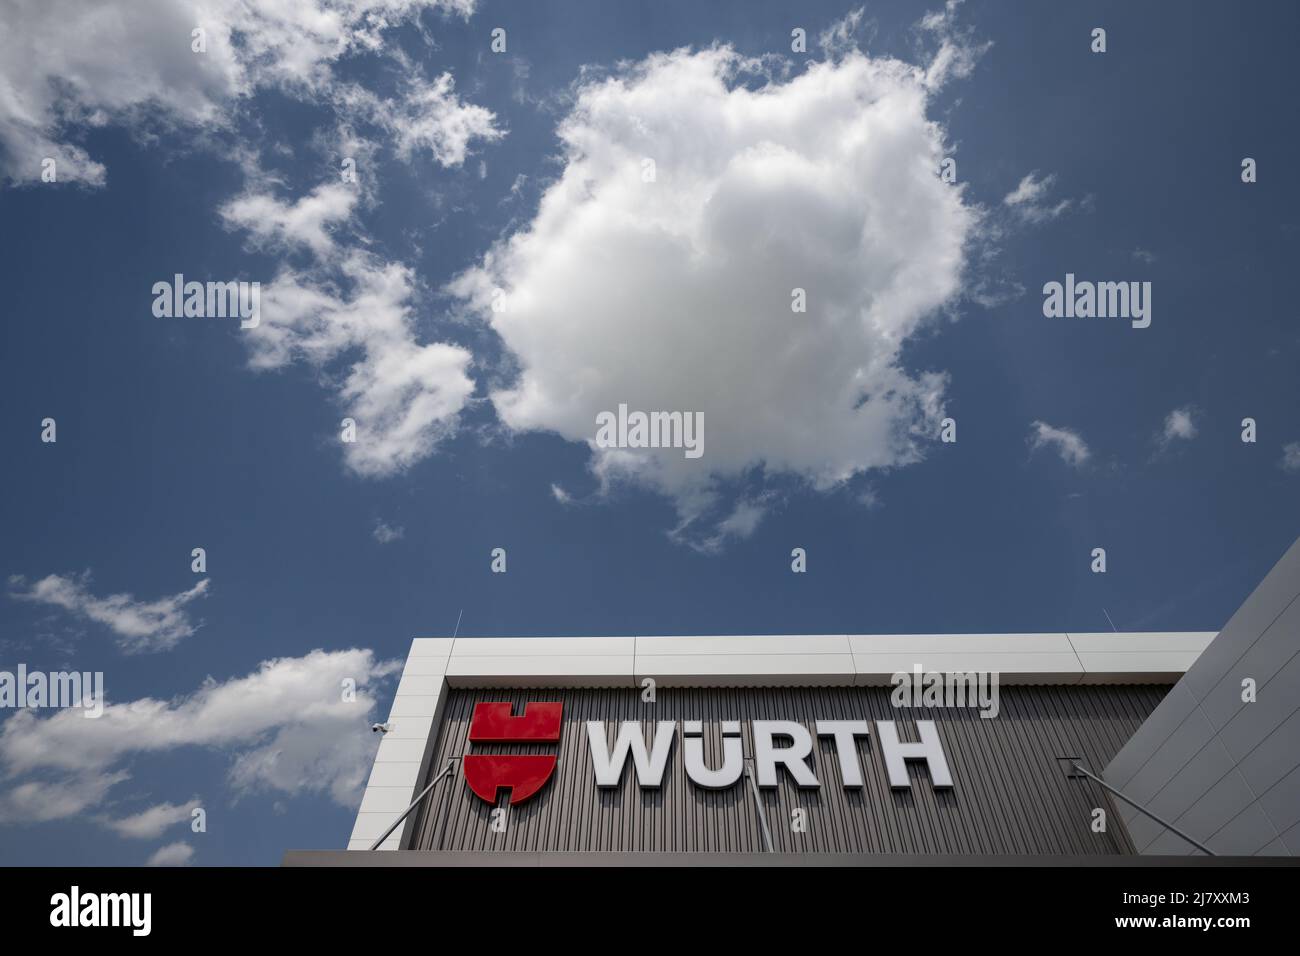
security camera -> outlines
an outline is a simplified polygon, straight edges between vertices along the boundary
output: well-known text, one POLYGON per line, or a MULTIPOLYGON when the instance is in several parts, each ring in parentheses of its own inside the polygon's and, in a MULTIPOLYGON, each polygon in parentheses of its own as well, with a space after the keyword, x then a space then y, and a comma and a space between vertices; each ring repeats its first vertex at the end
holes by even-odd
POLYGON ((390 725, 387 723, 374 723, 371 728, 373 733, 382 733, 386 734, 390 729, 390 725))

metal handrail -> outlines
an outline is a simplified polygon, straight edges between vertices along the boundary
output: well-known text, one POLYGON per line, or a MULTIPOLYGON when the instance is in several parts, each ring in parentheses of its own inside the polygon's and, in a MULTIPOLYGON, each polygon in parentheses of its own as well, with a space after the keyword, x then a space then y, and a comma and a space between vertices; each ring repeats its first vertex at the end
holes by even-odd
POLYGON ((1172 824, 1153 813, 1140 804, 1083 767, 1078 762, 1072 762, 1072 768, 1095 782, 1114 795, 1140 812, 1193 845, 1204 853, 1210 856, 1217 856, 1214 852, 1198 841, 1172 824))
POLYGON ((375 851, 390 836, 414 809, 419 805, 438 782, 452 770, 456 758, 449 758, 447 766, 431 780, 428 785, 383 834, 374 843, 368 850, 375 851))

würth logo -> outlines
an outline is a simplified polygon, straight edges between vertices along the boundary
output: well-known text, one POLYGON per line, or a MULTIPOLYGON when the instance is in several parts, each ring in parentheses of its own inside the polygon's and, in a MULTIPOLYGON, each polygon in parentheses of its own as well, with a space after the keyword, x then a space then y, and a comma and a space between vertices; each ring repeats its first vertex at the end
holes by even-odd
MULTIPOLYGON (((510 788, 510 805, 516 805, 536 794, 550 778, 558 759, 556 754, 472 754, 464 756, 462 763, 464 776, 472 792, 485 801, 496 806, 499 788, 510 788)), ((513 716, 510 702, 481 702, 476 704, 469 728, 469 742, 474 743, 518 743, 559 742, 563 702, 527 702, 520 716, 513 716)))

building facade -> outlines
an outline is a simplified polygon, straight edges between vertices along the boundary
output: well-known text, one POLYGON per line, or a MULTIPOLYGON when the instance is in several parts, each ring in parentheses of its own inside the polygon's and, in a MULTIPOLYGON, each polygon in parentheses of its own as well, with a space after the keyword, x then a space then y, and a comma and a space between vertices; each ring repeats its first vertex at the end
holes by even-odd
POLYGON ((638 854, 1117 855, 1139 850, 1106 790, 1070 769, 1075 762, 1097 774, 1121 751, 1216 635, 1201 633, 417 639, 413 643, 348 848, 365 852, 428 787, 418 806, 381 845, 382 850, 422 851, 430 862, 471 854, 601 853, 638 854))
POLYGON ((348 851, 290 851, 286 865, 478 865, 724 863, 741 865, 1053 861, 1065 865, 1176 861, 1294 863, 1300 856, 1300 547, 1297 541, 1219 632, 551 638, 426 638, 413 641, 348 845, 348 851))

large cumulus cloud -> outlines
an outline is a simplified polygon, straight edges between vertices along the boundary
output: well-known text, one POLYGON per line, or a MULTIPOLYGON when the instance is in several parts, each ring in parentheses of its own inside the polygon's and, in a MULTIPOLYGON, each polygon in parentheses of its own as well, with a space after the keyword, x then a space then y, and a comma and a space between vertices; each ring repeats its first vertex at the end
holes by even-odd
POLYGON ((720 47, 658 54, 577 87, 573 109, 560 125, 563 171, 544 193, 535 217, 449 286, 491 323, 518 366, 490 395, 509 430, 548 430, 591 446, 593 469, 606 486, 623 478, 670 495, 694 540, 717 543, 719 489, 742 475, 792 475, 823 490, 868 470, 906 464, 921 457, 943 403, 944 373, 905 369, 899 357, 905 342, 961 290, 966 250, 979 215, 938 173, 945 152, 944 129, 926 113, 944 70, 849 51, 788 78, 768 75, 765 64, 720 47), (596 448, 596 415, 622 403, 633 409, 704 413, 705 455, 690 461, 679 451, 596 448), (792 289, 806 290, 807 312, 792 312, 792 289), (647 159, 654 162, 654 182, 646 182, 647 159))

